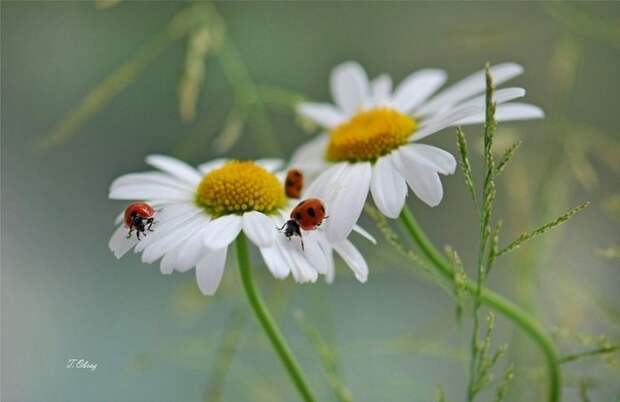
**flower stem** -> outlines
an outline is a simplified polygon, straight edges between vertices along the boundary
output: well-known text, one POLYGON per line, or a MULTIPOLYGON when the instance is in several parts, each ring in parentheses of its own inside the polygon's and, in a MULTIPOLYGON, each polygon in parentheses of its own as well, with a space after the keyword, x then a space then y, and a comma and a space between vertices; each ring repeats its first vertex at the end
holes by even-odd
POLYGON ((257 318, 296 387, 305 402, 310 402, 316 401, 303 374, 302 370, 295 358, 258 292, 253 281, 245 235, 241 232, 236 240, 237 257, 242 283, 250 304, 257 318))
MULTIPOLYGON (((548 402, 557 402, 560 398, 561 373, 559 366, 557 353, 550 337, 539 323, 529 314, 517 305, 498 294, 484 287, 480 291, 480 301, 506 317, 527 333, 543 352, 546 359, 549 383, 548 396, 548 402)), ((422 254, 431 262, 438 272, 451 281, 454 281, 454 271, 450 265, 443 256, 435 247, 418 224, 410 210, 405 206, 400 216, 401 221, 407 232, 418 246, 422 254)), ((464 281, 464 287, 471 295, 475 296, 478 289, 477 283, 471 280, 464 281)))

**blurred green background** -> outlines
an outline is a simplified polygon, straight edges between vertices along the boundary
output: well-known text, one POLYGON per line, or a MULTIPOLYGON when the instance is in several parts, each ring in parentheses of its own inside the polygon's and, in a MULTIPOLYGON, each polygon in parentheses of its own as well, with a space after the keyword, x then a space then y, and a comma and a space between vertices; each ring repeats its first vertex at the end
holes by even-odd
MULTIPOLYGON (((143 265, 133 253, 117 262, 107 247, 115 216, 124 205, 107 199, 108 185, 120 174, 148 169, 142 160, 149 153, 173 154, 195 164, 222 155, 239 158, 286 157, 311 135, 293 115, 291 105, 300 95, 327 101, 330 68, 345 60, 358 60, 373 77, 387 71, 397 82, 415 69, 434 66, 448 70, 451 83, 481 68, 485 62, 515 61, 525 66, 525 74, 508 83, 528 88, 527 100, 544 108, 546 120, 500 125, 497 142, 500 149, 519 137, 524 143, 506 172, 498 180, 498 214, 504 221, 502 244, 588 199, 593 205, 554 232, 501 259, 488 284, 534 313, 556 338, 561 355, 597 348, 602 334, 617 343, 620 338, 620 273, 619 269, 620 159, 617 98, 620 91, 620 2, 577 3, 463 2, 217 2, 205 21, 191 2, 23 2, 1 1, 2 297, 2 401, 293 400, 299 398, 246 305, 233 258, 216 297, 200 297, 192 272, 162 277, 157 265, 143 265), (98 365, 95 371, 64 368, 69 358, 82 358, 98 365), (106 85, 90 92, 109 76, 106 85)), ((277 281, 254 259, 260 287, 321 400, 334 400, 315 348, 293 313, 303 310, 306 323, 316 328, 337 356, 337 371, 357 401, 434 401, 437 386, 442 385, 449 401, 465 399, 471 316, 457 324, 451 295, 415 273, 421 271, 387 245, 371 219, 362 223, 381 240, 376 248, 362 244, 372 272, 366 285, 357 283, 348 268, 339 265, 335 284, 295 285, 291 279, 277 281)), ((471 275, 477 251, 478 219, 459 172, 443 179, 446 197, 439 207, 430 209, 411 196, 409 201, 423 226, 438 245, 449 244, 459 251, 471 275)), ((497 366, 497 377, 509 363, 515 363, 515 378, 509 388, 508 401, 541 400, 545 394, 545 373, 537 348, 500 316, 493 344, 509 343, 509 351, 497 366)), ((620 397, 618 355, 564 364, 564 400, 619 401, 620 397)), ((448 129, 427 141, 456 153, 454 133, 448 129)), ((466 128, 471 147, 480 150, 481 127, 466 128)), ((480 177, 480 153, 473 152, 475 173, 480 177)), ((479 400, 493 400, 492 387, 479 400)))

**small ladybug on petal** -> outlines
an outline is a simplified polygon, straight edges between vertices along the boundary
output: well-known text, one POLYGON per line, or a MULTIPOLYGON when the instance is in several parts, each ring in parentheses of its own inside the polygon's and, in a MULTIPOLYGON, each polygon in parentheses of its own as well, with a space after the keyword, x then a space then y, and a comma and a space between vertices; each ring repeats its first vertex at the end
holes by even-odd
POLYGON ((300 229, 308 231, 317 229, 322 223, 324 219, 329 218, 325 214, 325 208, 321 200, 314 198, 301 201, 291 212, 290 219, 278 230, 284 230, 284 234, 289 240, 294 235, 299 236, 301 240, 302 251, 304 249, 304 245, 302 235, 300 229))
POLYGON ((139 241, 141 232, 146 237, 146 231, 152 231, 152 226, 154 222, 154 215, 155 211, 149 204, 142 202, 137 202, 129 205, 126 209, 124 215, 124 219, 125 225, 129 228, 129 232, 126 238, 130 238, 134 229, 136 230, 136 235, 139 241))
POLYGON ((303 172, 298 169, 292 169, 287 172, 285 183, 285 190, 287 197, 292 198, 299 198, 301 194, 303 188, 304 180, 303 172))

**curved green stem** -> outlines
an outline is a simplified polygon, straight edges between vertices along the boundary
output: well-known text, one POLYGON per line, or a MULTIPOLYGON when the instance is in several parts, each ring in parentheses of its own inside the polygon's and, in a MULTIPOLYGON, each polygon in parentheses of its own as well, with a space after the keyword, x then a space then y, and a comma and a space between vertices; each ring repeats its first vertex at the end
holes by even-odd
POLYGON ((316 401, 303 374, 302 370, 295 358, 258 292, 253 281, 245 235, 241 233, 237 237, 236 244, 237 256, 241 279, 249 302, 257 318, 292 380, 304 401, 309 402, 316 401))
MULTIPOLYGON (((561 374, 556 350, 552 340, 541 325, 528 313, 517 305, 498 294, 486 288, 481 288, 481 302, 502 314, 521 328, 538 345, 545 355, 549 381, 548 402, 559 402, 560 394, 561 374)), ((418 224, 410 210, 405 206, 400 216, 401 222, 406 230, 420 249, 421 253, 430 261, 440 274, 452 281, 454 280, 454 271, 450 265, 443 256, 435 247, 418 224)), ((463 285, 470 294, 475 295, 478 290, 477 283, 468 279, 463 285)))

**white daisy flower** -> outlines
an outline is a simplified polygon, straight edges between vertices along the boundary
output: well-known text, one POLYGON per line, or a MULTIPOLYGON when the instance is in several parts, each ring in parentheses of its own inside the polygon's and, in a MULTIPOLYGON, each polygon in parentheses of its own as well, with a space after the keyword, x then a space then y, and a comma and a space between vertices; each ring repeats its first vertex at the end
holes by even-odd
MULTIPOLYGON (((443 70, 427 69, 414 72, 393 90, 391 78, 384 74, 369 82, 363 67, 356 63, 348 62, 335 67, 331 75, 331 91, 336 105, 324 103, 302 103, 297 107, 300 114, 325 128, 327 132, 301 147, 292 158, 292 165, 302 167, 311 176, 310 170, 324 170, 308 189, 309 195, 322 199, 329 205, 333 219, 326 232, 330 242, 339 241, 347 237, 358 220, 369 190, 378 209, 389 218, 397 218, 404 205, 409 186, 415 195, 430 206, 437 206, 444 195, 439 174, 447 175, 455 173, 456 161, 451 154, 437 147, 417 143, 422 139, 447 127, 485 122, 485 71, 480 71, 432 96, 448 77, 443 70)), ((523 88, 507 88, 494 91, 494 100, 497 104, 495 118, 500 121, 542 118, 544 114, 541 109, 532 105, 509 101, 526 95, 523 88)), ((498 85, 522 73, 522 67, 513 63, 504 63, 489 68, 494 84, 498 85)))
MULTIPOLYGON (((284 193, 283 185, 273 172, 283 164, 280 160, 270 159, 251 161, 231 161, 220 159, 201 165, 196 169, 179 160, 167 156, 153 155, 146 158, 146 162, 161 171, 128 174, 120 177, 111 184, 109 197, 113 199, 132 200, 146 200, 155 210, 153 230, 140 240, 135 235, 127 237, 128 229, 123 221, 123 213, 117 219, 118 226, 108 245, 118 259, 132 249, 142 254, 142 262, 152 263, 160 259, 161 273, 170 274, 174 271, 183 272, 195 267, 197 281, 202 294, 214 295, 222 278, 229 246, 241 231, 259 248, 269 269, 276 278, 286 278, 290 272, 297 282, 315 282, 319 272, 328 275, 333 262, 326 250, 331 250, 325 240, 318 234, 304 233, 305 250, 301 250, 295 241, 288 242, 276 228, 281 226, 283 218, 290 213, 290 203, 284 193)), ((360 272, 366 266, 353 251, 345 249, 347 257, 360 272)))

